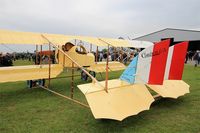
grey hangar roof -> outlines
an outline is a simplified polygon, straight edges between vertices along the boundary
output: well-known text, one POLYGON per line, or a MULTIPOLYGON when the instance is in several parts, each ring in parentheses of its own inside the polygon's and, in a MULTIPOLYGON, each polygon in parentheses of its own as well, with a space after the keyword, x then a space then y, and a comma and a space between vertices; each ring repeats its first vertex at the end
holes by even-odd
POLYGON ((167 28, 165 29, 151 33, 140 37, 135 38, 132 40, 140 40, 154 42, 158 42, 162 40, 160 39, 173 38, 174 40, 174 42, 187 41, 200 41, 200 31, 192 30, 190 30, 178 29, 167 28))

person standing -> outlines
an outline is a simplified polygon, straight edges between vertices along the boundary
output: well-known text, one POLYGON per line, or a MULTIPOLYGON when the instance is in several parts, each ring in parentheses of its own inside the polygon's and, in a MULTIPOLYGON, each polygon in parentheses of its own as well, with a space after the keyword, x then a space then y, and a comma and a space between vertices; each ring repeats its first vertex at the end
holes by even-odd
POLYGON ((100 59, 98 60, 102 61, 103 57, 103 53, 101 51, 100 54, 100 59))
POLYGON ((197 67, 200 63, 200 51, 198 50, 197 50, 193 57, 193 59, 195 62, 195 67, 197 67))
POLYGON ((189 57, 189 52, 186 53, 185 63, 186 65, 189 57))

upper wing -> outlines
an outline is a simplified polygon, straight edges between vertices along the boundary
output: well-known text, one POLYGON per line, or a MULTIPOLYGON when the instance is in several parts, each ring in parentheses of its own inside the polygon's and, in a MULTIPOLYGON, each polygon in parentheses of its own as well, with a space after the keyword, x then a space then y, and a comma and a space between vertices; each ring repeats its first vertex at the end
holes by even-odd
POLYGON ((24 44, 31 45, 35 44, 39 45, 48 44, 48 41, 42 37, 42 35, 49 39, 52 43, 59 45, 65 45, 66 43, 76 39, 79 40, 95 45, 100 46, 106 46, 109 44, 110 46, 117 47, 127 47, 144 48, 154 44, 150 42, 140 41, 134 41, 118 39, 104 38, 93 37, 79 36, 73 36, 58 34, 37 33, 31 32, 23 32, 4 30, 0 30, 0 43, 3 44, 24 44))

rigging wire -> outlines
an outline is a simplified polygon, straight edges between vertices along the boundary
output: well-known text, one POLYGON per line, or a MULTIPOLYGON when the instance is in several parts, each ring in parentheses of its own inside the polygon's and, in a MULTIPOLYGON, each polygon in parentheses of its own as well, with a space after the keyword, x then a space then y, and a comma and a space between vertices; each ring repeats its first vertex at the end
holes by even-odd
POLYGON ((1 45, 10 50, 13 52, 17 52, 15 50, 11 48, 4 44, 1 44, 1 45))

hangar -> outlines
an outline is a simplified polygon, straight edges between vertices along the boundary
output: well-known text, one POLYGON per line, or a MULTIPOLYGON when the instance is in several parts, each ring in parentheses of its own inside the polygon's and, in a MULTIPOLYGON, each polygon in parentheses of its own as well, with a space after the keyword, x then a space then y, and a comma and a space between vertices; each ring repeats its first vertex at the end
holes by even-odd
POLYGON ((143 36, 132 39, 135 40, 140 40, 154 42, 158 42, 162 40, 169 39, 173 40, 172 41, 172 45, 183 41, 189 41, 189 44, 188 51, 193 51, 200 50, 200 31, 194 30, 177 29, 171 28, 165 28, 167 29, 160 30, 143 36))

